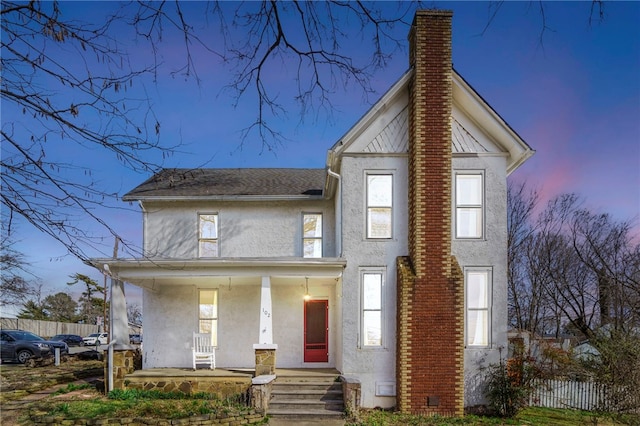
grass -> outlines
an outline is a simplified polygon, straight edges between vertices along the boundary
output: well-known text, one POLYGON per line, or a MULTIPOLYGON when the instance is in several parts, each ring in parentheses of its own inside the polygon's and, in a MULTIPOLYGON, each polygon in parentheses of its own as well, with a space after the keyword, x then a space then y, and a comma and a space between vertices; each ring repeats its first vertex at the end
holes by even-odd
POLYGON ((62 384, 89 377, 101 377, 104 373, 104 363, 100 361, 87 361, 71 360, 56 366, 53 364, 41 367, 30 368, 23 365, 15 365, 4 367, 0 369, 0 381, 3 397, 7 397, 11 392, 18 391, 24 391, 28 393, 48 388, 58 384, 62 384))
POLYGON ((21 424, 31 424, 33 418, 48 417, 67 420, 82 419, 135 418, 139 417, 169 419, 175 419, 198 415, 213 414, 219 415, 247 413, 248 408, 239 402, 241 398, 220 400, 213 395, 203 393, 188 395, 178 392, 165 393, 154 391, 129 390, 112 392, 108 397, 97 389, 95 384, 86 383, 78 384, 70 383, 76 380, 87 377, 101 377, 104 373, 104 363, 99 361, 83 361, 71 359, 58 366, 51 365, 34 368, 17 365, 0 369, 0 401, 4 402, 22 398, 27 395, 60 384, 66 384, 46 398, 28 403, 22 406, 19 414, 21 424))
POLYGON ((59 417, 66 420, 83 419, 136 418, 157 418, 170 420, 198 415, 213 415, 241 414, 246 413, 250 409, 238 402, 241 398, 218 399, 213 395, 204 393, 192 394, 186 394, 179 392, 164 392, 135 390, 113 391, 106 397, 94 389, 89 389, 83 386, 67 386, 63 391, 51 398, 30 405, 22 417, 23 422, 29 419, 45 417, 59 417))
POLYGON ((68 393, 84 389, 91 389, 95 388, 95 386, 88 383, 78 384, 70 383, 65 387, 61 388, 55 391, 52 395, 59 395, 68 393))
MULTIPOLYGON (((31 416, 52 416, 66 419, 83 418, 103 419, 110 418, 137 418, 141 417, 173 419, 205 414, 226 414, 247 411, 246 407, 233 400, 219 400, 208 394, 196 394, 188 396, 180 392, 164 393, 132 390, 111 392, 109 399, 92 385, 70 383, 46 399, 31 403, 24 407, 22 422, 28 424, 31 416)), ((350 425, 367 426, 411 426, 474 425, 554 425, 558 426, 589 425, 611 426, 620 425, 640 425, 640 416, 613 416, 581 411, 538 408, 526 408, 513 419, 504 419, 495 417, 469 416, 453 418, 413 416, 381 410, 363 410, 360 417, 361 421, 350 425)), ((57 367, 28 368, 20 366, 0 369, 0 385, 2 401, 14 399, 24 394, 12 394, 22 391, 28 393, 61 383, 70 382, 79 378, 102 375, 103 363, 96 361, 73 361, 57 367)))
POLYGON ((564 426, 587 425, 612 426, 619 425, 640 425, 640 418, 636 416, 613 417, 610 415, 574 410, 555 409, 536 407, 530 407, 521 411, 518 415, 511 419, 495 417, 467 415, 461 418, 451 418, 435 416, 420 416, 397 413, 381 410, 372 410, 362 411, 359 423, 350 423, 350 426, 433 426, 456 425, 545 425, 564 426))

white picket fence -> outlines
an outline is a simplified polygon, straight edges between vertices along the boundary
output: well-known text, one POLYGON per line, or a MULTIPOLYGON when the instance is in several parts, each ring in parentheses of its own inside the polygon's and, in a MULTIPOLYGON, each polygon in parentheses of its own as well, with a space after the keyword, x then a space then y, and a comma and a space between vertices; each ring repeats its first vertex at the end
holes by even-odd
MULTIPOLYGON (((601 383, 590 381, 562 380, 537 380, 533 382, 534 390, 530 397, 529 403, 532 406, 552 408, 577 409, 588 411, 597 410, 606 410, 615 405, 611 398, 629 397, 634 393, 618 392, 614 396, 610 389, 601 383)), ((627 406, 632 407, 640 407, 640 401, 625 401, 627 406)))

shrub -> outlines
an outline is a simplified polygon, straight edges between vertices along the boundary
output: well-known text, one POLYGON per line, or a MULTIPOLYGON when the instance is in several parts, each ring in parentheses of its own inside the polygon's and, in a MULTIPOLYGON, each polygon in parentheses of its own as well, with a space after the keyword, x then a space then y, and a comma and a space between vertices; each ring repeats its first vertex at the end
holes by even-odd
POLYGON ((593 379, 607 387, 607 396, 601 403, 601 410, 619 413, 636 413, 640 404, 640 337, 636 330, 629 330, 606 328, 599 332, 591 339, 591 343, 598 351, 597 355, 583 361, 583 366, 593 379))
POLYGON ((513 417, 523 408, 528 404, 529 397, 533 389, 533 381, 539 374, 539 370, 531 358, 520 352, 505 361, 501 355, 499 364, 493 364, 488 368, 487 375, 487 391, 486 395, 489 401, 490 408, 503 417, 513 417))

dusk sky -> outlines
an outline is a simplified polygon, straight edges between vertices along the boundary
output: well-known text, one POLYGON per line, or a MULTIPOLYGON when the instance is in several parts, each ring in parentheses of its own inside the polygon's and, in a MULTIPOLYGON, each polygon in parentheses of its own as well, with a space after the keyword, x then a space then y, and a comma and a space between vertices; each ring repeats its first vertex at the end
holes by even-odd
MULTIPOLYGON (((453 10, 453 67, 537 153, 509 178, 516 183, 524 181, 541 191, 543 202, 561 193, 576 193, 584 198, 586 206, 596 212, 609 213, 617 220, 634 220, 639 235, 640 207, 640 2, 605 2, 605 21, 590 20, 591 2, 544 2, 545 29, 537 2, 504 2, 493 18, 496 2, 432 2, 426 6, 453 10)), ((327 151, 408 68, 406 37, 409 28, 399 25, 395 30, 404 44, 384 69, 376 71, 371 82, 377 93, 366 100, 354 87, 334 91, 331 100, 336 109, 330 117, 323 113, 307 115, 301 123, 299 110, 288 98, 294 85, 289 62, 270 67, 268 77, 283 104, 292 106, 280 120, 272 121, 288 140, 274 152, 264 151, 256 134, 250 134, 241 146, 241 131, 256 118, 252 96, 242 98, 235 108, 233 94, 223 89, 232 72, 214 56, 195 49, 194 61, 201 83, 170 76, 168 67, 162 68, 156 83, 145 79, 131 89, 136 96, 148 96, 161 126, 161 141, 167 145, 182 144, 178 152, 164 161, 164 167, 324 167, 327 151)), ((15 248, 25 254, 32 270, 44 284, 44 295, 69 290, 69 274, 85 273, 102 283, 102 275, 66 254, 65 247, 32 229, 28 223, 20 220, 14 228, 15 248)), ((51 154, 68 162, 92 166, 95 178, 109 191, 123 195, 150 176, 129 172, 114 159, 104 158, 99 151, 82 151, 60 143, 51 154)), ((141 245, 142 217, 136 204, 119 203, 127 209, 105 209, 102 218, 133 243, 141 245)), ((62 3, 62 11, 96 22, 115 2, 62 3)), ((180 39, 167 36, 159 53, 166 64, 180 63, 185 55, 180 39)), ((345 46, 345 53, 363 61, 362 41, 354 30, 351 46, 345 46)), ((2 127, 22 117, 2 104, 2 127)), ((103 247, 96 248, 95 257, 111 257, 112 239, 107 238, 103 247)), ((196 22, 199 32, 214 42, 220 33, 206 30, 203 22, 196 22)), ((183 7, 202 7, 196 2, 186 2, 183 7)), ((127 49, 135 52, 136 44, 130 41, 127 49)), ((95 225, 87 221, 86 226, 89 230, 95 225)), ((147 52, 139 52, 143 61, 147 52)))

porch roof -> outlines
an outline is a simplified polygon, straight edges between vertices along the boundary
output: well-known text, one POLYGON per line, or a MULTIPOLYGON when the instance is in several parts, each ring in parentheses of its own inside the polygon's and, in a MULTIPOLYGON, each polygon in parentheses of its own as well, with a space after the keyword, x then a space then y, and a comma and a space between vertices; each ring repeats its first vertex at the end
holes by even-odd
POLYGON ((233 279, 234 284, 254 284, 257 277, 268 276, 285 280, 305 278, 316 280, 332 280, 341 278, 343 270, 347 263, 343 258, 226 258, 200 259, 118 259, 107 258, 103 259, 92 259, 91 263, 100 270, 116 279, 138 286, 148 288, 153 288, 157 285, 169 284, 176 285, 203 282, 224 284, 228 280, 233 279))

